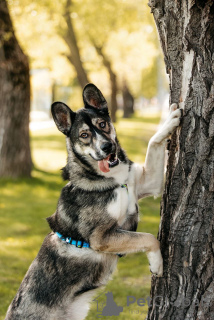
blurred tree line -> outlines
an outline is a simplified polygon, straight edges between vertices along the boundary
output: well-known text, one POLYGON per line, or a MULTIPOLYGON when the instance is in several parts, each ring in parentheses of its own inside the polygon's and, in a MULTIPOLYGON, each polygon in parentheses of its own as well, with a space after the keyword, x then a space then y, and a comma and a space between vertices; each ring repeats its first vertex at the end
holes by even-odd
MULTIPOLYGON (((160 53, 153 20, 146 3, 141 0, 132 1, 128 0, 64 0, 60 1, 44 0, 8 0, 7 2, 19 43, 29 58, 31 69, 42 68, 49 68, 54 83, 69 86, 76 88, 79 98, 81 89, 89 82, 95 82, 109 99, 109 104, 113 121, 116 121, 117 99, 117 93, 121 93, 124 109, 124 116, 128 118, 133 111, 134 98, 139 97, 143 91, 144 97, 149 99, 157 95, 157 62, 160 53)), ((5 51, 5 46, 12 38, 3 35, 0 39, 5 51)), ((79 99, 71 99, 77 103, 71 106, 74 110, 82 106, 79 99)), ((16 104, 16 108, 10 104, 11 110, 22 111, 20 105, 16 104)), ((0 32, 5 33, 4 27, 6 22, 0 24, 0 32)), ((1 0, 1 6, 7 7, 5 0, 1 0)), ((15 40, 15 36, 11 23, 10 28, 15 40)), ((29 119, 29 106, 25 111, 29 119)), ((6 13, 5 8, 1 13, 2 18, 6 13)), ((11 111, 10 115, 15 114, 11 111)))
MULTIPOLYGON (((155 81, 157 76, 154 67, 159 51, 159 46, 152 16, 146 3, 141 0, 112 0, 108 1, 100 0, 64 0, 60 1, 40 0, 35 1, 25 0, 8 0, 12 17, 15 25, 16 33, 22 47, 29 55, 32 68, 47 68, 51 70, 53 79, 66 85, 83 87, 89 81, 97 83, 107 96, 111 97, 109 103, 114 104, 116 100, 115 96, 118 91, 122 91, 124 82, 134 97, 138 97, 143 90, 145 98, 153 98, 157 92, 155 81), (147 83, 149 81, 149 89, 147 83)), ((113 107, 112 117, 114 118, 115 108, 113 107)), ((81 106, 78 100, 77 109, 81 106)))

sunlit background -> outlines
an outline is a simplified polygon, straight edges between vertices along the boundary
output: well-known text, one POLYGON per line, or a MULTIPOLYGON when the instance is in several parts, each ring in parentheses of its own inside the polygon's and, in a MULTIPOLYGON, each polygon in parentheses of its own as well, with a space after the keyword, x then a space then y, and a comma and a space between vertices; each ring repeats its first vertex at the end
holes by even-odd
MULTIPOLYGON (((166 98, 168 87, 167 79, 154 21, 146 1, 116 0, 105 1, 101 0, 58 1, 42 0, 35 1, 25 0, 8 0, 9 6, 17 37, 23 49, 30 59, 31 79, 31 122, 40 120, 47 121, 50 115, 50 105, 52 101, 62 100, 75 110, 82 107, 81 90, 75 68, 69 58, 72 54, 69 42, 66 38, 69 30, 65 14, 69 2, 70 18, 78 47, 81 61, 88 80, 94 83, 99 87, 106 97, 110 99, 111 91, 111 81, 109 71, 105 64, 105 59, 110 63, 112 72, 115 74, 117 83, 117 100, 119 109, 123 108, 122 90, 125 83, 135 100, 135 110, 154 112, 161 108, 166 98), (97 52, 97 47, 102 49, 103 56, 97 52)), ((31 127, 34 131, 38 125, 32 123, 31 127)))

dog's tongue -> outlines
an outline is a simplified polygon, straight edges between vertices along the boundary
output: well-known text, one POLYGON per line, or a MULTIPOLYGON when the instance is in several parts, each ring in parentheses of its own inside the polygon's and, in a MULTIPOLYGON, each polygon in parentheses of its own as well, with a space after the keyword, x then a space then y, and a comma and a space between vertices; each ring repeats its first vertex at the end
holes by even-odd
POLYGON ((105 173, 110 171, 109 166, 108 159, 109 161, 110 156, 108 156, 108 157, 100 161, 98 161, 98 165, 100 170, 105 173))

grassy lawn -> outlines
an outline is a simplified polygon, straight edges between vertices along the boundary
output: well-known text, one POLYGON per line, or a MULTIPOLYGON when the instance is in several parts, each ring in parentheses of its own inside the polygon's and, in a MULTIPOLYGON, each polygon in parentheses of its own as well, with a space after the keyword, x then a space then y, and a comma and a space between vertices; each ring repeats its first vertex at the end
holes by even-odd
MULTIPOLYGON (((19 179, 15 180, 4 179, 0 180, 0 320, 4 319, 7 308, 14 296, 30 264, 37 254, 45 236, 50 231, 45 219, 55 211, 61 189, 65 184, 61 178, 59 169, 64 166, 66 157, 65 142, 63 135, 54 128, 49 129, 33 132, 31 141, 32 151, 35 168, 32 173, 32 179, 19 179)), ((117 304, 124 307, 121 315, 110 319, 145 319, 148 305, 138 306, 136 302, 130 306, 126 307, 126 300, 128 295, 146 299, 149 295, 151 278, 147 257, 143 253, 131 254, 126 257, 119 259, 118 269, 105 289, 100 290, 98 295, 104 292, 111 291, 117 304)), ((144 160, 148 141, 157 128, 159 117, 151 118, 134 117, 130 120, 119 119, 116 128, 121 144, 128 154, 131 160, 142 163, 144 160)), ((141 221, 137 231, 149 232, 156 235, 158 231, 159 217, 159 205, 160 199, 147 198, 140 202, 141 221)), ((92 302, 91 309, 87 318, 91 320, 97 318, 97 302, 92 302)), ((105 303, 106 297, 102 294, 98 300, 98 307, 102 309, 102 303, 105 303)))

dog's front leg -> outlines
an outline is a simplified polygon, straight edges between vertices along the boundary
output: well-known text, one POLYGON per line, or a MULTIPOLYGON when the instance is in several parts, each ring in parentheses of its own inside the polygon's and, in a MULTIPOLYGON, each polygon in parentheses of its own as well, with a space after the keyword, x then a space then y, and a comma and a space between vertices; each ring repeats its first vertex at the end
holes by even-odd
POLYGON ((93 250, 101 252, 120 254, 125 254, 137 252, 146 252, 150 265, 150 269, 152 273, 162 276, 163 272, 163 262, 160 250, 160 246, 159 242, 152 234, 128 231, 116 228, 117 227, 110 228, 107 230, 103 231, 103 226, 96 228, 96 229, 90 238, 90 245, 93 250))
POLYGON ((144 167, 142 169, 138 168, 136 173, 137 179, 138 194, 139 198, 141 198, 150 195, 159 195, 162 191, 164 177, 164 173, 165 153, 166 140, 169 136, 175 129, 180 124, 180 120, 182 115, 182 110, 177 108, 177 104, 172 104, 170 108, 170 114, 168 118, 163 125, 151 139, 149 143, 144 167), (140 172, 138 171, 143 170, 140 172))

